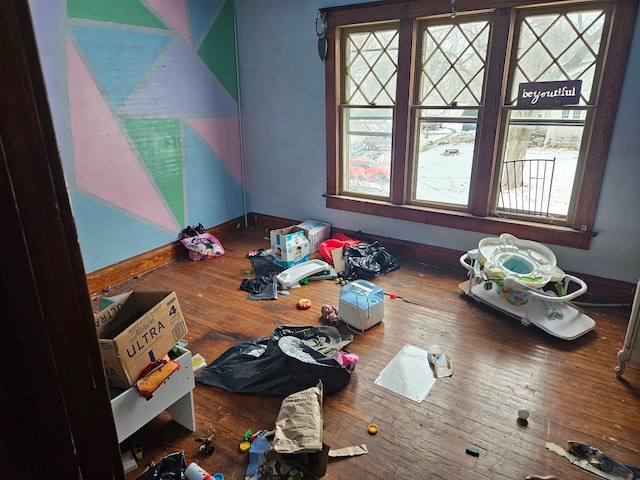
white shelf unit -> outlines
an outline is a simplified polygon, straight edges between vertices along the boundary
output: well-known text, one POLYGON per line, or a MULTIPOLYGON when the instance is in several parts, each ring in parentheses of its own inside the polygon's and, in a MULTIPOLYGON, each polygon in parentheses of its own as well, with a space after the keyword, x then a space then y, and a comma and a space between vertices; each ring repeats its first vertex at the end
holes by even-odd
POLYGON ((195 422, 193 398, 193 389, 195 385, 192 363, 192 353, 188 350, 178 347, 181 353, 175 360, 180 364, 180 368, 167 378, 148 400, 140 396, 134 387, 125 390, 111 400, 111 404, 119 443, 121 443, 145 425, 163 411, 167 411, 174 420, 191 431, 195 431, 195 422))

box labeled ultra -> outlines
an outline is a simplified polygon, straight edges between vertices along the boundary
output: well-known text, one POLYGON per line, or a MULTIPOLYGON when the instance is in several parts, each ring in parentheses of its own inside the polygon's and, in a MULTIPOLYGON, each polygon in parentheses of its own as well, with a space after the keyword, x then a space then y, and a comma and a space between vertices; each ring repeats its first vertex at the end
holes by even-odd
POLYGON ((349 325, 361 331, 366 330, 381 322, 384 317, 384 295, 381 287, 365 280, 359 279, 348 283, 340 289, 339 310, 340 319, 349 325))
POLYGON ((331 224, 329 223, 316 220, 306 220, 296 226, 303 229, 309 242, 310 254, 318 251, 320 243, 330 238, 331 230, 331 224))
POLYGON ((303 229, 297 226, 293 226, 280 229, 270 231, 271 248, 273 260, 277 266, 285 269, 297 264, 308 261, 310 257, 309 253, 309 242, 303 229))
POLYGON ((175 291, 133 291, 121 296, 94 316, 106 377, 110 386, 128 388, 136 382, 147 365, 157 359, 161 359, 188 331, 175 291))

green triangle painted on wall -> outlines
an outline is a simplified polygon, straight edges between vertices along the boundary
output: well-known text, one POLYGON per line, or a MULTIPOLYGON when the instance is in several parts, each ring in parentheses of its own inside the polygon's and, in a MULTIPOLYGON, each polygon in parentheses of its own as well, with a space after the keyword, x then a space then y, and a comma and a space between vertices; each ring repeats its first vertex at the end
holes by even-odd
POLYGON ((182 139, 180 122, 175 119, 123 119, 122 121, 130 137, 167 204, 173 213, 179 225, 185 225, 184 189, 182 153, 182 139))
POLYGON ((67 0, 67 15, 71 17, 95 20, 154 28, 167 30, 166 25, 157 18, 148 8, 141 4, 140 0, 67 0))
POLYGON ((198 54, 208 68, 216 77, 236 102, 238 101, 237 80, 235 49, 234 12, 234 4, 232 0, 228 0, 225 4, 223 8, 202 43, 198 51, 198 54))

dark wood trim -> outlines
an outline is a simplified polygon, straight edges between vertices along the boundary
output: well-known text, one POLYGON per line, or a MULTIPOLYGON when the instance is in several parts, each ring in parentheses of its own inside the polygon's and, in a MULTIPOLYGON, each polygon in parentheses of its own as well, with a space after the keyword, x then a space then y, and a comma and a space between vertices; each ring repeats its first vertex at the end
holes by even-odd
POLYGON ((393 205, 385 202, 359 199, 343 196, 326 196, 326 204, 328 208, 332 208, 420 223, 444 226, 451 228, 495 235, 499 235, 507 231, 518 237, 558 245, 581 249, 588 249, 591 235, 562 226, 545 225, 495 217, 477 217, 467 213, 423 208, 409 205, 393 205))
POLYGON ((498 9, 493 16, 493 28, 487 56, 488 60, 486 67, 486 95, 484 99, 477 132, 477 137, 487 139, 493 138, 493 142, 489 141, 481 142, 477 154, 477 161, 473 162, 472 182, 470 196, 471 202, 469 206, 472 214, 479 216, 485 216, 490 213, 494 174, 497 167, 494 160, 497 156, 500 139, 495 133, 501 131, 502 116, 501 100, 505 95, 510 57, 507 53, 511 51, 513 39, 513 24, 515 20, 515 12, 511 9, 498 9), (507 42, 502 42, 503 38, 507 38, 507 42))
POLYGON ((392 146, 393 150, 393 157, 391 179, 392 179, 391 202, 395 204, 405 204, 409 199, 406 192, 410 179, 408 174, 410 162, 410 156, 409 140, 411 131, 412 117, 411 101, 414 95, 414 82, 415 60, 413 56, 414 50, 413 46, 416 41, 415 24, 415 19, 402 19, 399 28, 399 44, 398 69, 396 91, 396 102, 393 131, 398 132, 405 132, 403 141, 394 141, 392 146))
MULTIPOLYGON (((414 0, 408 1, 385 0, 320 9, 327 14, 328 23, 333 26, 349 25, 361 23, 391 21, 399 18, 420 17, 443 15, 450 15, 452 11, 451 0, 414 0)), ((541 6, 560 3, 557 0, 467 0, 455 4, 456 14, 461 15, 470 12, 489 11, 502 8, 511 8, 528 7, 532 5, 541 6)), ((608 3, 629 0, 585 0, 580 3, 608 3)), ((563 3, 570 3, 570 1, 563 0, 563 3)))
POLYGON ((604 62, 601 78, 608 80, 600 82, 599 86, 597 110, 590 128, 589 143, 587 147, 581 190, 576 207, 572 227, 576 229, 591 231, 593 227, 603 178, 611 140, 619 101, 625 74, 627 62, 633 36, 639 1, 617 0, 610 25, 608 54, 604 62))
POLYGON ((336 29, 328 26, 325 33, 327 42, 327 55, 325 59, 325 72, 326 122, 327 142, 326 146, 327 182, 326 191, 331 194, 338 194, 340 181, 337 174, 340 170, 339 160, 340 156, 338 136, 339 134, 338 129, 333 128, 340 122, 338 109, 339 101, 335 94, 340 91, 338 83, 341 60, 340 53, 341 46, 341 41, 338 35, 336 35, 336 29))
POLYGON ((0 266, 3 346, 2 353, 4 368, 0 369, 0 384, 4 390, 0 400, 1 421, 0 478, 22 479, 55 477, 60 478, 124 479, 124 475, 81 256, 57 147, 28 6, 25 0, 7 0, 0 3, 0 92, 0 201, 2 227, 0 231, 0 266))
MULTIPOLYGON (((359 235, 364 239, 373 241, 378 240, 394 254, 406 261, 423 263, 460 272, 461 279, 464 279, 465 273, 459 263, 460 256, 466 252, 440 247, 375 235, 376 234, 358 232, 333 227, 332 234, 340 232, 352 237, 359 235)), ((584 279, 588 286, 588 292, 581 297, 581 301, 592 301, 600 303, 620 303, 631 304, 636 287, 635 283, 613 280, 572 271, 566 272, 584 279)), ((296 224, 303 221, 260 214, 253 212, 248 215, 249 223, 249 228, 268 231, 296 224)), ((498 235, 505 232, 501 230, 490 235, 498 235)), ((546 240, 537 240, 544 243, 550 243, 546 240)), ((524 235, 519 238, 529 238, 524 235)))
MULTIPOLYGON (((86 276, 88 288, 92 294, 96 294, 111 286, 145 273, 175 260, 187 258, 187 252, 177 239, 176 242, 162 246, 152 250, 130 258, 118 263, 90 273, 86 276)), ((245 219, 241 216, 219 225, 206 230, 218 238, 224 237, 235 231, 245 228, 245 219)))

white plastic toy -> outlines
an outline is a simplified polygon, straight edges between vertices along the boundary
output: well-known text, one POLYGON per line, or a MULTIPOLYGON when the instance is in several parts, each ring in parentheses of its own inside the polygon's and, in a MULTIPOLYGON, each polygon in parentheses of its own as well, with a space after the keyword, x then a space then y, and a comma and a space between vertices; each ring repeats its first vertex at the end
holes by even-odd
POLYGON ((468 272, 469 280, 460 284, 459 288, 467 295, 500 311, 520 320, 523 325, 533 324, 550 334, 566 340, 574 340, 595 328, 595 321, 580 311, 570 302, 587 291, 587 285, 581 279, 565 273, 557 267, 555 255, 545 246, 536 242, 521 240, 509 234, 503 234, 499 237, 489 237, 480 241, 478 249, 471 250, 461 256, 460 263, 468 272), (556 284, 556 293, 541 290, 549 284, 556 284))
POLYGON ((299 281, 310 276, 330 269, 329 264, 319 259, 314 259, 293 266, 280 273, 276 276, 277 281, 281 284, 283 288, 296 288, 300 287, 299 281))

